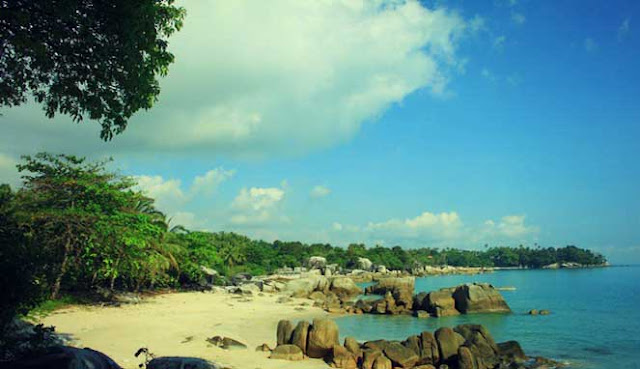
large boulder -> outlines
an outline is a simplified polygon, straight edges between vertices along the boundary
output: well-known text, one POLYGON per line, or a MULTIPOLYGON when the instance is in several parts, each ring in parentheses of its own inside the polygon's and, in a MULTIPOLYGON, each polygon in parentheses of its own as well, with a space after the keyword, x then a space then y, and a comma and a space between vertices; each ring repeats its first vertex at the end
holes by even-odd
POLYGON ((291 343, 291 338, 293 330, 293 326, 290 320, 279 320, 277 327, 277 345, 282 345, 291 343))
POLYGON ((334 345, 339 345, 339 333, 337 324, 334 321, 326 319, 314 319, 312 325, 309 330, 307 344, 307 355, 312 358, 327 358, 331 355, 334 345))
POLYGON ((361 357, 362 355, 362 351, 359 343, 355 338, 351 337, 346 337, 344 341, 344 346, 346 349, 357 357, 361 357))
POLYGON ((455 301, 455 309, 464 314, 471 313, 505 312, 506 313, 511 312, 511 310, 502 296, 491 284, 483 283, 475 283, 471 284, 467 284, 456 287, 452 295, 455 301))
POLYGON ((395 278, 392 277, 388 278, 383 278, 379 280, 377 284, 366 287, 366 293, 384 295, 388 292, 392 294, 398 305, 403 305, 410 309, 413 307, 413 293, 415 285, 415 277, 405 277, 395 278))
POLYGON ((447 364, 451 362, 456 358, 458 353, 458 348, 466 341, 463 337, 452 329, 448 327, 442 327, 435 331, 434 335, 438 344, 439 350, 439 354, 441 361, 447 364))
POLYGON ((498 352, 500 356, 510 361, 518 362, 522 362, 528 359, 520 345, 517 341, 508 341, 497 344, 498 348, 498 352))
POLYGON ((372 369, 393 369, 392 362, 390 359, 383 355, 379 355, 375 360, 372 366, 372 369))
POLYGON ((317 275, 307 275, 303 277, 289 281, 284 287, 284 292, 293 297, 300 297, 304 298, 309 296, 312 292, 316 291, 327 292, 329 285, 329 281, 325 276, 317 275))
POLYGON ((359 269, 367 271, 372 271, 373 269, 373 263, 367 258, 358 257, 356 264, 356 268, 359 269))
POLYGON ((468 347, 462 346, 458 349, 458 369, 478 369, 476 362, 473 355, 468 347))
POLYGON ((476 324, 466 324, 462 325, 459 325, 454 328, 454 331, 461 335, 465 340, 465 346, 468 346, 475 357, 481 358, 488 362, 488 361, 492 361, 498 356, 498 347, 490 333, 484 326, 476 324))
POLYGON ((276 359, 294 361, 304 360, 304 355, 302 351, 298 346, 289 344, 280 345, 275 348, 271 353, 270 358, 272 359, 276 359))
POLYGON ((438 344, 435 337, 432 333, 427 331, 423 331, 419 336, 420 342, 420 351, 419 353, 420 359, 419 363, 422 364, 435 364, 434 365, 440 361, 440 356, 438 344))
POLYGON ((290 343, 299 347, 305 354, 307 350, 307 343, 308 333, 310 325, 307 321, 300 321, 293 330, 291 337, 290 343))
POLYGON ((398 342, 391 342, 384 350, 384 354, 390 359, 395 366, 403 368, 411 368, 415 366, 419 359, 417 353, 398 342))
POLYGON ((363 352, 362 369, 372 369, 375 361, 377 358, 383 355, 382 351, 377 349, 370 348, 366 348, 363 352))
POLYGON ((319 256, 311 256, 308 260, 307 264, 310 269, 323 269, 327 265, 327 261, 326 258, 319 256))
POLYGON ((334 277, 331 281, 330 287, 330 291, 334 293, 342 300, 347 300, 362 294, 362 290, 351 278, 345 277, 334 277))
POLYGON ((456 310, 455 301, 452 295, 454 289, 446 288, 436 291, 430 292, 423 300, 422 308, 434 316, 439 317, 457 315, 460 313, 456 310))
POLYGON ((63 346, 58 347, 52 347, 48 349, 43 353, 39 355, 33 355, 16 361, 5 363, 6 368, 17 369, 47 369, 51 368, 62 369, 121 369, 121 367, 110 358, 103 353, 87 348, 82 349, 78 348, 63 346))
POLYGON ((357 369, 357 357, 346 348, 342 346, 338 345, 334 345, 331 356, 331 365, 336 368, 349 369, 357 369))

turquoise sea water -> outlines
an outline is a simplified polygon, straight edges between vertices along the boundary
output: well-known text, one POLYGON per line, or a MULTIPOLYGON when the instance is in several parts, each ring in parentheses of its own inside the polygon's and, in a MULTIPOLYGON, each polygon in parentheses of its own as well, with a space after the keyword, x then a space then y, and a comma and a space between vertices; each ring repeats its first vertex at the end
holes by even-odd
POLYGON ((590 369, 640 369, 640 266, 590 269, 560 270, 500 271, 489 274, 427 277, 416 279, 416 292, 434 290, 474 281, 490 283, 497 287, 510 286, 516 287, 516 291, 501 291, 513 311, 513 314, 476 314, 452 317, 420 319, 408 316, 391 316, 369 315, 348 316, 337 319, 342 337, 353 336, 359 340, 382 339, 395 339, 400 340, 424 330, 433 331, 442 326, 453 326, 464 323, 476 323, 486 325, 497 341, 518 340, 529 356, 543 356, 569 362, 572 367, 590 369), (531 309, 549 309, 553 314, 546 316, 530 316, 525 313, 531 309))

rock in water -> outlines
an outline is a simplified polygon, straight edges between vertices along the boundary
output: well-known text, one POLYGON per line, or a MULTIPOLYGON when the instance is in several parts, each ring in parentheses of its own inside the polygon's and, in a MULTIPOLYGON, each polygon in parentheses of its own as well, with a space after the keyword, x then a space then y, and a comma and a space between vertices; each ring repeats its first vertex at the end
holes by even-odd
POLYGON ((307 343, 308 333, 310 325, 307 321, 299 321, 292 333, 290 343, 297 346, 305 353, 307 352, 307 343))
POLYGON ((326 358, 330 357, 334 345, 339 345, 339 333, 337 324, 334 321, 326 319, 314 319, 312 325, 309 330, 307 344, 307 355, 312 358, 326 358))
POLYGON ((275 348, 271 353, 270 358, 272 359, 276 359, 294 361, 304 360, 304 355, 302 351, 298 346, 289 344, 283 344, 285 345, 280 345, 275 348))
POLYGON ((349 299, 362 294, 363 290, 355 284, 355 283, 351 278, 345 277, 336 277, 332 279, 330 287, 331 292, 335 293, 341 300, 349 299))
POLYGON ((527 357, 522 349, 520 345, 517 341, 506 341, 508 342, 499 343, 497 344, 498 348, 499 355, 506 358, 511 361, 520 362, 527 360, 527 357))
POLYGON ((200 358, 186 357, 161 357, 152 359, 147 365, 146 368, 149 369, 182 369, 186 368, 193 369, 218 369, 221 367, 216 364, 200 358))
POLYGON ((391 342, 384 350, 384 354, 391 360, 394 366, 398 366, 402 368, 411 368, 418 362, 419 358, 416 353, 412 350, 404 346, 398 342, 391 342))
POLYGON ((511 310, 502 296, 492 285, 485 283, 474 283, 472 284, 467 284, 456 287, 453 296, 455 303, 455 308, 460 312, 465 314, 470 313, 503 312, 511 312, 511 310))
POLYGON ((452 295, 453 289, 448 288, 437 291, 430 292, 423 301, 422 308, 437 317, 457 315, 460 313, 455 306, 455 301, 452 295))
POLYGON ((415 277, 403 277, 401 278, 386 278, 380 279, 376 285, 373 285, 366 288, 366 292, 369 293, 384 295, 389 291, 392 295, 396 304, 404 309, 409 310, 413 308, 413 296, 415 284, 415 277))
POLYGON ((277 345, 282 345, 290 343, 293 330, 293 326, 290 320, 279 320, 277 327, 277 345))

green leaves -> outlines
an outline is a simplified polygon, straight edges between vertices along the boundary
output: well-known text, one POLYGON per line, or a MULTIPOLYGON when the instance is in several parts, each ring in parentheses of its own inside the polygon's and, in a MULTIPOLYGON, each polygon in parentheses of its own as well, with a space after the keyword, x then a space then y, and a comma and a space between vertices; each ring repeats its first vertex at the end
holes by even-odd
POLYGON ((68 114, 76 123, 88 118, 101 121, 101 139, 108 140, 125 130, 128 120, 136 111, 152 108, 160 92, 157 76, 165 76, 174 57, 168 50, 168 37, 182 27, 185 11, 173 5, 174 0, 138 0, 89 1, 69 0, 53 1, 45 0, 14 0, 0 3, 0 106, 16 106, 25 103, 29 94, 33 95, 38 103, 43 103, 46 117, 53 118, 57 113, 68 114))

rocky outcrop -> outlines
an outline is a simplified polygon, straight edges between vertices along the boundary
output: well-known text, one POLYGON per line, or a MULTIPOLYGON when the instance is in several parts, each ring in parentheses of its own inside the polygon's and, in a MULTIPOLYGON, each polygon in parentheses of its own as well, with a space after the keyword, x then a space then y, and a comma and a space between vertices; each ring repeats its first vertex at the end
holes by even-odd
POLYGON ((374 266, 372 262, 367 258, 359 257, 356 262, 356 268, 360 270, 369 271, 374 271, 374 266))
POLYGON ((312 256, 308 259, 307 264, 310 269, 320 269, 324 268, 327 264, 327 262, 326 258, 319 256, 312 256))
POLYGON ((354 306, 354 312, 359 313, 390 314, 396 314, 411 313, 415 316, 423 318, 429 316, 439 317, 473 313, 506 313, 511 311, 503 297, 492 285, 484 283, 475 283, 462 285, 455 287, 442 289, 428 293, 422 292, 410 298, 409 294, 413 294, 413 280, 406 278, 385 278, 375 285, 366 288, 366 293, 385 294, 384 298, 377 300, 359 300, 354 306))
POLYGON ((458 286, 452 294, 455 301, 455 309, 464 314, 470 313, 511 312, 511 310, 502 296, 492 285, 485 283, 475 283, 458 286))
POLYGON ((296 326, 291 335, 290 343, 299 347, 303 352, 307 352, 307 343, 308 333, 310 325, 307 321, 300 321, 296 326))
POLYGON ((347 369, 401 368, 406 369, 457 369, 536 368, 540 365, 549 365, 555 362, 540 358, 530 362, 516 340, 497 344, 486 328, 481 325, 470 324, 460 325, 454 328, 442 327, 433 333, 425 331, 418 335, 411 336, 402 342, 398 341, 377 340, 360 343, 350 336, 346 338, 343 345, 338 344, 339 331, 334 322, 324 319, 315 319, 311 325, 299 323, 294 331, 303 332, 307 326, 308 332, 306 350, 290 342, 278 345, 272 352, 271 358, 298 360, 305 356, 322 359, 333 367, 347 369))
POLYGON ((340 300, 348 300, 361 294, 362 294, 363 290, 358 286, 357 286, 353 280, 347 277, 336 277, 331 280, 330 287, 330 291, 336 294, 340 300))
POLYGON ((327 358, 331 353, 334 346, 339 344, 339 339, 338 326, 334 321, 326 319, 314 319, 312 324, 309 330, 307 342, 307 350, 306 354, 310 357, 315 358, 327 358))

